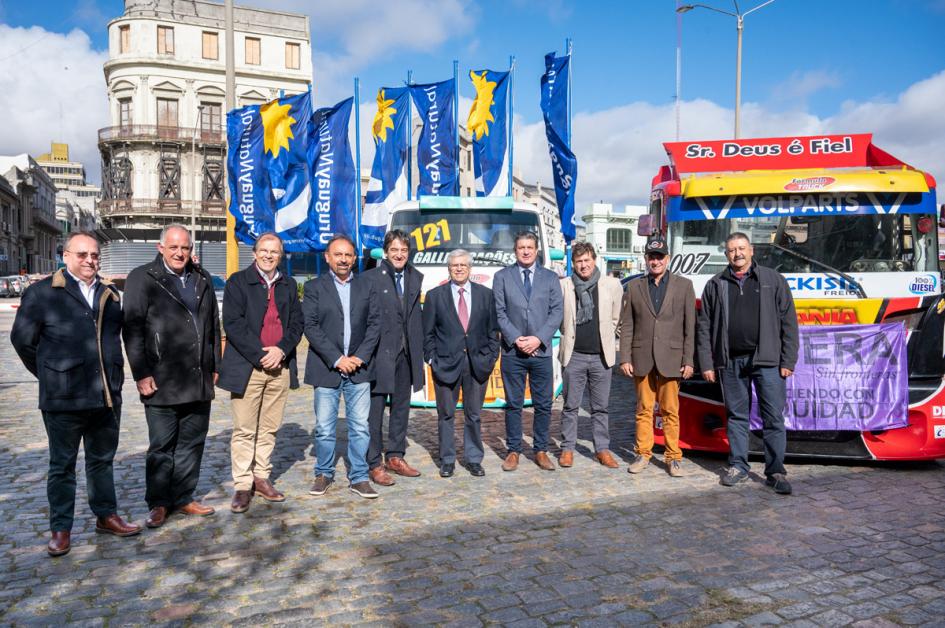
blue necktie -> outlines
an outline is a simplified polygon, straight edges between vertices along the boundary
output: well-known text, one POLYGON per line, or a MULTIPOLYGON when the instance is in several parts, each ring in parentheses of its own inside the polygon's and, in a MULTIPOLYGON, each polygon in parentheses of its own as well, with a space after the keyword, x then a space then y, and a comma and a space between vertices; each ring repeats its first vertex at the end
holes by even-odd
POLYGON ((403 273, 396 273, 396 286, 398 297, 403 297, 403 288, 402 281, 403 273))
POLYGON ((526 298, 530 300, 532 289, 532 284, 530 279, 530 275, 531 271, 528 269, 523 269, 524 277, 524 287, 526 298))

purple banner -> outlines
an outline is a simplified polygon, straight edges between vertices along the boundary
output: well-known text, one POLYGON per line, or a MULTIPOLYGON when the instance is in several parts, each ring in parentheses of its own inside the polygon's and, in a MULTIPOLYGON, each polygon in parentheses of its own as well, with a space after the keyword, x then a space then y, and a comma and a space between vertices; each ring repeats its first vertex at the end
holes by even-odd
MULTIPOLYGON (((787 430, 845 430, 866 431, 898 428, 908 426, 908 380, 905 326, 900 322, 866 325, 822 326, 801 326, 798 362, 793 375, 787 379, 787 399, 784 411, 787 430)), ((751 428, 761 430, 762 426, 757 404, 753 402, 751 412, 751 428)))

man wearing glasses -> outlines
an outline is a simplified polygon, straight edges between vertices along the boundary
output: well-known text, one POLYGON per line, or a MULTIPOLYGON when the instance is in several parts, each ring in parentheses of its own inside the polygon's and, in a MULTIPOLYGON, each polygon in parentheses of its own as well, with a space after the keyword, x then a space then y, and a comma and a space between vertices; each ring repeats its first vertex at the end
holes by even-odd
POLYGON ((114 286, 98 277, 99 261, 99 244, 91 233, 74 232, 65 240, 63 256, 66 268, 31 286, 25 291, 11 331, 11 342, 26 368, 39 379, 39 403, 49 442, 49 469, 47 481, 51 537, 46 549, 50 556, 62 556, 70 551, 76 492, 75 468, 80 441, 84 442, 87 489, 90 508, 97 517, 96 531, 124 537, 139 534, 140 526, 126 523, 118 514, 113 472, 113 462, 118 443, 122 383, 124 378, 121 336, 122 315, 120 297, 114 286))
POLYGON ((213 515, 214 510, 194 499, 209 422, 211 401, 214 397, 214 382, 220 359, 220 333, 218 307, 210 274, 191 260, 193 247, 190 233, 184 225, 172 224, 163 229, 158 247, 159 254, 154 261, 134 269, 127 278, 124 302, 125 312, 123 334, 133 377, 145 409, 150 441, 146 459, 146 498, 150 512, 145 525, 153 528, 160 527, 172 511, 195 516, 213 515))

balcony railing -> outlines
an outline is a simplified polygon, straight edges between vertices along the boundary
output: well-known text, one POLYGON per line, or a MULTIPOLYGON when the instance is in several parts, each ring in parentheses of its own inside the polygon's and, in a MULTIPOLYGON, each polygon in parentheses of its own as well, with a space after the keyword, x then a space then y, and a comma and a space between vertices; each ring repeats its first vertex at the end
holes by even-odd
POLYGON ((110 217, 122 215, 157 215, 190 216, 195 209, 198 216, 223 217, 225 213, 224 202, 220 200, 204 201, 153 199, 137 199, 101 200, 98 206, 102 217, 110 217))
MULTIPOLYGON (((114 141, 171 141, 185 143, 191 143, 195 137, 195 130, 191 127, 164 126, 152 125, 122 125, 103 128, 98 131, 99 143, 114 141)), ((211 144, 224 145, 226 140, 224 130, 207 130, 199 129, 196 133, 196 142, 200 144, 211 144)))

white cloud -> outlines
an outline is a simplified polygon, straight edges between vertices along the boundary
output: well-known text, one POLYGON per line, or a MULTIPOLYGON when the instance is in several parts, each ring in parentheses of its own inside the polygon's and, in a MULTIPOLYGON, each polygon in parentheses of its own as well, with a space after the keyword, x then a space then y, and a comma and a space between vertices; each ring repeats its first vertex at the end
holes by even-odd
POLYGON ((0 61, 4 69, 0 74, 0 110, 4 115, 4 129, 0 137, 0 154, 15 154, 27 152, 35 156, 49 151, 51 140, 69 143, 71 159, 84 162, 90 178, 96 181, 100 180, 99 155, 97 147, 97 130, 109 124, 102 67, 108 53, 93 50, 88 36, 79 29, 66 34, 49 32, 39 27, 15 28, 0 24, 0 61))
POLYGON ((838 72, 825 70, 812 70, 807 72, 796 71, 792 72, 789 78, 772 89, 772 101, 778 103, 790 103, 796 107, 805 105, 809 96, 824 89, 835 88, 841 86, 841 80, 838 72))

